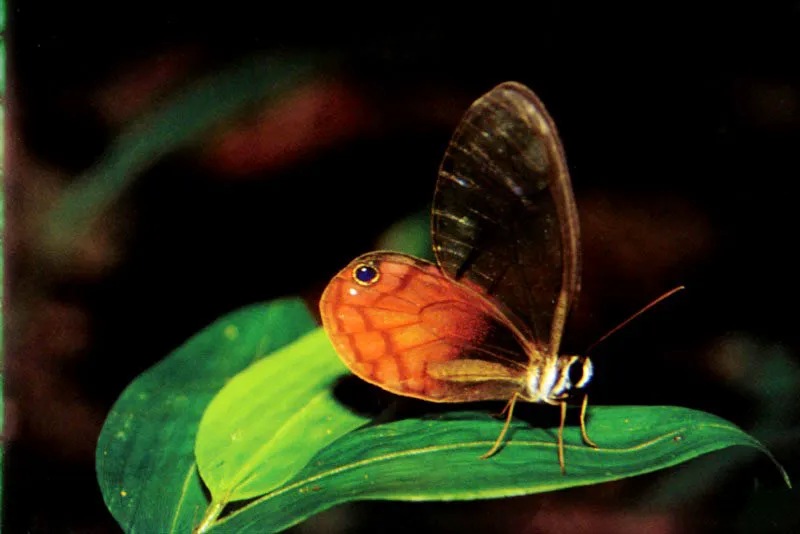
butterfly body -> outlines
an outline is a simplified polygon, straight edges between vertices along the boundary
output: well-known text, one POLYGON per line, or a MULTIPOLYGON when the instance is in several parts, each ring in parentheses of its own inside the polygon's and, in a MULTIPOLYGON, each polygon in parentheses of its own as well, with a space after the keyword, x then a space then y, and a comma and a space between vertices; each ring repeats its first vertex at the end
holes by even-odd
MULTIPOLYGON (((509 417, 490 455, 498 449, 517 399, 561 406, 563 428, 567 398, 587 385, 594 371, 587 357, 558 354, 568 310, 579 289, 580 271, 579 223, 564 155, 554 124, 538 98, 527 87, 507 81, 478 99, 464 115, 450 142, 441 165, 435 191, 431 226, 436 264, 395 252, 371 252, 355 259, 332 279, 319 302, 323 324, 339 356, 356 375, 393 393, 438 402, 509 400, 509 417)), ((559 431, 559 459, 563 470, 563 438, 559 431)), ((580 428, 587 443, 584 426, 585 396, 580 428)))

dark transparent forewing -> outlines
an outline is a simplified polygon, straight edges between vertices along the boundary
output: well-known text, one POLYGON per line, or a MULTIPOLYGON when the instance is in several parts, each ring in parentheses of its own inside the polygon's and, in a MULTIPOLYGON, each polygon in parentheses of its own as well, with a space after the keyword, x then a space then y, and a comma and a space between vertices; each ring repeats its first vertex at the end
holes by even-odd
POLYGON ((450 278, 476 285, 497 302, 522 334, 538 345, 548 347, 551 355, 557 353, 568 309, 579 288, 579 222, 563 150, 554 124, 540 101, 527 87, 509 81, 498 86, 475 102, 466 113, 451 140, 440 169, 434 201, 432 234, 437 262, 450 278))

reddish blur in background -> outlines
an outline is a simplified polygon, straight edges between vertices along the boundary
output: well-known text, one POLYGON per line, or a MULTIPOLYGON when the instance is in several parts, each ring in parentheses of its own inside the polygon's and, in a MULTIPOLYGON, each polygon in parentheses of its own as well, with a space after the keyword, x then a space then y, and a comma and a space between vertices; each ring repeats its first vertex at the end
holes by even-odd
MULTIPOLYGON (((383 6, 386 13, 368 17, 370 11, 280 13, 269 2, 247 7, 234 3, 184 10, 174 2, 88 5, 30 0, 10 2, 7 185, 7 415, 4 519, 8 532, 119 532, 103 503, 94 476, 94 447, 107 410, 130 381, 216 317, 243 305, 287 295, 303 295, 312 307, 330 277, 356 255, 370 250, 394 222, 424 211, 431 200, 439 160, 461 114, 473 100, 502 80, 528 84, 544 101, 562 133, 581 218, 585 285, 565 336, 565 350, 580 351, 632 312, 673 286, 689 287, 596 348, 595 404, 680 404, 727 418, 764 440, 795 479, 800 474, 798 281, 796 184, 800 171, 800 32, 800 8, 793 6, 683 10, 678 7, 588 8, 550 1, 522 13, 502 4, 437 13, 383 6), (305 73, 277 96, 218 111, 214 97, 173 120, 175 132, 201 115, 216 117, 174 150, 158 151, 130 172, 108 155, 126 144, 118 139, 192 87, 254 57, 264 65, 303 66, 305 73), (78 233, 75 225, 98 204, 81 184, 109 172, 104 208, 78 233)), ((671 470, 620 482, 543 495, 474 503, 363 503, 334 508, 293 530, 315 532, 787 532, 800 528, 800 512, 769 463, 724 451, 671 470)))

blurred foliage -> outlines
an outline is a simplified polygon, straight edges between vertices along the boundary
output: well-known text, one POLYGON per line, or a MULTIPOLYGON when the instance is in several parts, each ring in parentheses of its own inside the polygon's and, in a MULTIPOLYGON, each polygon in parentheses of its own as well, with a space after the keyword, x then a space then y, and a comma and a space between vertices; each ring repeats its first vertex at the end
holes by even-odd
POLYGON ((376 250, 383 250, 401 252, 430 261, 434 261, 430 226, 431 224, 430 207, 419 212, 412 214, 390 226, 378 239, 376 243, 376 250))
POLYGON ((42 245, 56 256, 63 254, 87 231, 96 218, 129 188, 133 180, 163 157, 197 140, 199 136, 221 122, 257 103, 277 100, 308 79, 322 63, 321 58, 255 56, 241 60, 235 64, 206 78, 194 81, 188 86, 176 92, 155 110, 139 118, 118 135, 101 160, 85 174, 76 178, 63 193, 48 219, 42 245))

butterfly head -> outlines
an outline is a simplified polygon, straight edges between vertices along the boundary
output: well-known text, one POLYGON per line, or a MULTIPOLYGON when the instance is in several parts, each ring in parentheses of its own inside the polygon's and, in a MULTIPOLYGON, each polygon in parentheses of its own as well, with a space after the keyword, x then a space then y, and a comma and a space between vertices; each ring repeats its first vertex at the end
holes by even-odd
POLYGON ((579 390, 585 388, 593 376, 593 364, 589 357, 585 356, 574 356, 569 365, 567 373, 568 375, 568 383, 572 389, 576 389, 579 390))
POLYGON ((586 356, 569 355, 559 357, 558 362, 558 379, 552 392, 552 396, 566 396, 581 390, 587 386, 593 375, 593 366, 591 360, 586 356))
POLYGON ((591 361, 587 356, 569 355, 563 355, 551 361, 549 365, 536 369, 529 377, 529 397, 536 401, 552 403, 563 400, 580 391, 587 386, 593 375, 593 366, 591 361))

